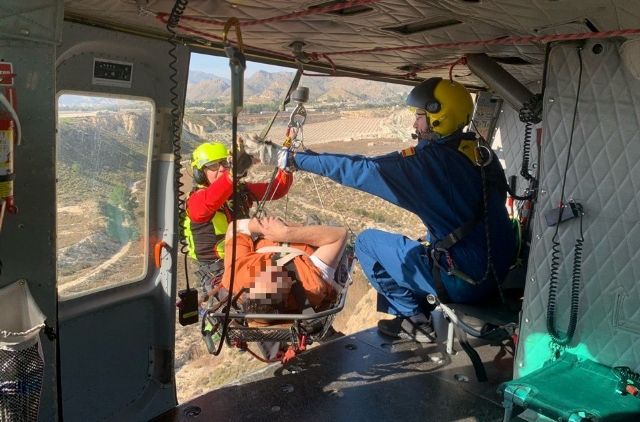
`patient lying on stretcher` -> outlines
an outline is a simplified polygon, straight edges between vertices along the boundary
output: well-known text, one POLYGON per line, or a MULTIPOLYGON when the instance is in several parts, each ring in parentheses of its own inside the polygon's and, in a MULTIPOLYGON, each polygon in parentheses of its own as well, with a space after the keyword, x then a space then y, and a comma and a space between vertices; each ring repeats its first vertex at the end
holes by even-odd
MULTIPOLYGON (((309 308, 317 312, 329 307, 335 299, 339 288, 334 280, 334 274, 345 247, 347 232, 345 228, 330 226, 300 226, 291 224, 274 217, 266 217, 261 219, 241 220, 237 221, 237 243, 233 292, 234 296, 244 290, 237 302, 245 313, 287 313, 298 314, 309 308)), ((227 233, 225 248, 226 252, 224 277, 221 286, 229 292, 232 263, 232 225, 227 233)))

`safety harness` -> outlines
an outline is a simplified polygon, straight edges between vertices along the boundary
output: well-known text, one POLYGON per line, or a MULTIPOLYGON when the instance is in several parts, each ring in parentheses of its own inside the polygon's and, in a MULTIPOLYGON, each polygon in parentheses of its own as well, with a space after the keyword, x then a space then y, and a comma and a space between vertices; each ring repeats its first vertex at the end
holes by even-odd
POLYGON ((487 203, 486 205, 488 190, 507 190, 505 177, 498 167, 499 163, 495 154, 490 148, 480 143, 473 132, 461 133, 460 138, 446 142, 442 145, 452 149, 469 159, 473 165, 480 168, 483 190, 483 196, 473 217, 431 245, 427 246, 429 255, 432 260, 432 276, 436 292, 440 302, 447 303, 451 301, 442 280, 441 271, 445 271, 448 275, 456 277, 472 285, 478 285, 484 282, 492 273, 496 277, 491 255, 490 246, 488 249, 487 270, 484 277, 480 280, 475 280, 470 276, 457 268, 451 256, 450 249, 474 230, 478 224, 485 220, 487 241, 489 245, 489 237, 488 222, 486 218, 487 203), (441 264, 441 257, 445 257, 446 267, 441 264))

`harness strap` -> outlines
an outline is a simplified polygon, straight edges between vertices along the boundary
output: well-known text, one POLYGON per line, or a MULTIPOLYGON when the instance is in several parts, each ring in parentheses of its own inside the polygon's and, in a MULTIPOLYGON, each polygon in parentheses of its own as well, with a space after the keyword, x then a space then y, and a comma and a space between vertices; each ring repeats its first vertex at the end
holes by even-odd
POLYGON ((301 255, 308 256, 304 251, 296 248, 280 245, 282 246, 265 246, 260 248, 255 252, 260 253, 277 253, 282 254, 280 258, 275 261, 276 265, 280 266, 284 266, 291 261, 296 257, 301 255))
POLYGON ((449 249, 469 234, 475 228, 477 224, 481 222, 482 218, 482 211, 484 207, 482 205, 480 208, 480 212, 476 214, 473 218, 464 223, 451 232, 446 236, 438 241, 434 244, 434 248, 439 249, 449 249))
MULTIPOLYGON (((451 302, 442 281, 440 271, 445 270, 448 274, 460 279, 472 285, 477 285, 480 283, 460 270, 456 269, 453 261, 450 256, 449 250, 461 240, 471 233, 476 226, 482 222, 484 216, 485 204, 481 200, 478 210, 473 217, 436 242, 430 249, 430 255, 432 259, 433 267, 432 276, 434 283, 434 289, 443 303, 451 302), (448 268, 441 267, 439 260, 444 253, 446 255, 448 268)), ((443 144, 448 147, 455 150, 473 162, 470 156, 460 149, 462 141, 476 140, 475 134, 466 133, 456 140, 447 142, 443 144)), ((506 182, 503 178, 489 177, 490 181, 490 189, 502 189, 506 186, 506 182)), ((487 167, 492 165, 490 160, 487 167)), ((483 183, 488 182, 483 179, 483 183)), ((493 159, 493 152, 491 153, 493 159)))
MULTIPOLYGON (((288 262, 292 261, 295 257, 303 255, 305 256, 309 256, 307 253, 299 249, 283 245, 277 246, 265 246, 260 248, 255 252, 260 253, 289 253, 281 257, 280 259, 276 260, 276 265, 281 266, 285 266, 288 262)), ((330 285, 335 291, 337 293, 341 292, 343 287, 334 280, 328 280, 323 277, 322 276, 322 280, 330 285)))
POLYGON ((482 220, 483 212, 482 214, 483 205, 481 204, 481 210, 472 218, 435 243, 430 249, 430 255, 432 259, 432 278, 434 282, 434 288, 440 300, 444 303, 450 303, 450 298, 447 293, 441 278, 441 270, 446 271, 448 275, 456 277, 472 285, 477 285, 478 282, 465 273, 455 268, 454 263, 449 254, 449 249, 469 234, 482 220), (445 268, 440 265, 440 258, 444 253, 447 258, 447 264, 448 268, 445 268))
POLYGON ((439 301, 446 303, 450 303, 450 298, 446 290, 442 281, 440 272, 441 268, 437 260, 433 255, 434 250, 432 250, 432 259, 433 263, 432 268, 432 277, 434 284, 434 288, 436 292, 439 301))

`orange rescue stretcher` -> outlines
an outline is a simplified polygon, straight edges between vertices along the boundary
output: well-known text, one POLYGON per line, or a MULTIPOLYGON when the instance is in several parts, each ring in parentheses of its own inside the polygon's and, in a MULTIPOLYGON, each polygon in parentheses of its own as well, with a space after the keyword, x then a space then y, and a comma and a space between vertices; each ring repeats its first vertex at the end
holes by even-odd
POLYGON ((321 340, 333 331, 331 326, 335 317, 344 307, 349 288, 353 281, 352 273, 355 257, 352 245, 348 244, 335 272, 334 281, 339 290, 333 303, 329 308, 317 312, 309 308, 297 314, 286 313, 244 313, 238 305, 238 300, 244 291, 238 293, 231 299, 231 308, 227 317, 227 299, 220 301, 205 311, 202 320, 201 331, 209 353, 214 354, 220 341, 225 341, 227 345, 247 352, 262 362, 288 362, 314 342, 321 340), (250 348, 248 344, 255 344, 261 352, 261 356, 250 348), (221 339, 225 322, 228 323, 225 339, 221 339), (260 325, 254 322, 260 320, 260 325))

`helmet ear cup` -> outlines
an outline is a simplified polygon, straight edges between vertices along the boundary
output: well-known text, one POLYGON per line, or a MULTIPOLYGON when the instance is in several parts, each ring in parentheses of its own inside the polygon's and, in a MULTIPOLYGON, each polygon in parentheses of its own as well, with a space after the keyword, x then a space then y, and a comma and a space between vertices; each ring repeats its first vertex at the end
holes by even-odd
POLYGON ((199 185, 204 185, 208 182, 204 171, 195 167, 193 167, 193 177, 195 182, 199 185))
POLYGON ((437 101, 433 101, 427 102, 425 106, 425 110, 429 113, 438 113, 441 109, 441 104, 437 101))

